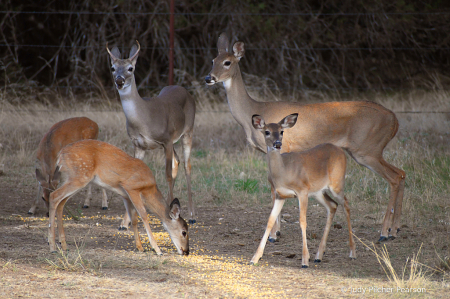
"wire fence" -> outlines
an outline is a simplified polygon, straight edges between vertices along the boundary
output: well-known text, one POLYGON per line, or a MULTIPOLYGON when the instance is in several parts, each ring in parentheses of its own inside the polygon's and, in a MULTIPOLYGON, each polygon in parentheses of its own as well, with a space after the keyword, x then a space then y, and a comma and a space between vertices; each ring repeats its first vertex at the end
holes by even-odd
MULTIPOLYGON (((249 51, 279 52, 288 51, 293 53, 298 52, 301 58, 289 57, 290 61, 298 61, 302 59, 308 63, 318 61, 317 57, 312 57, 307 53, 316 52, 332 53, 359 52, 363 51, 369 53, 377 51, 391 53, 396 53, 401 51, 418 52, 431 53, 435 52, 442 56, 443 51, 449 51, 450 47, 443 46, 424 46, 414 42, 414 46, 396 47, 356 47, 335 45, 328 47, 318 47, 302 45, 295 47, 290 46, 262 47, 245 47, 249 51)), ((278 12, 213 12, 178 12, 173 13, 177 16, 272 16, 288 17, 292 16, 312 18, 317 18, 322 16, 335 17, 347 17, 351 18, 376 16, 388 19, 392 17, 430 16, 432 20, 434 16, 450 17, 450 11, 414 12, 387 12, 383 11, 363 12, 323 12, 319 11, 282 13, 278 12)), ((169 16, 171 12, 165 11, 155 11, 151 12, 135 11, 119 12, 116 7, 111 7, 111 11, 87 11, 51 10, 48 6, 42 11, 32 10, 28 11, 0 10, 0 15, 10 16, 23 15, 38 15, 53 16, 57 15, 78 16, 98 15, 103 16, 169 16)), ((383 85, 364 87, 348 87, 343 86, 329 87, 337 84, 320 84, 320 79, 314 78, 316 87, 308 87, 303 85, 298 87, 248 87, 249 90, 291 91, 295 90, 304 91, 353 91, 357 90, 366 91, 385 91, 422 90, 426 91, 445 90, 450 90, 445 88, 408 87, 383 85)), ((0 48, 11 50, 21 48, 40 48, 58 51, 58 49, 101 50, 106 46, 99 44, 95 45, 89 44, 69 44, 62 42, 58 44, 40 43, 17 43, 13 42, 9 43, 5 39, 0 44, 0 48)), ((98 90, 99 86, 89 85, 66 85, 34 86, 32 80, 30 84, 12 84, 6 88, 52 88, 58 90, 98 90)), ((216 47, 190 47, 185 45, 177 46, 175 50, 188 51, 195 53, 190 56, 194 58, 194 75, 198 76, 199 67, 195 68, 195 56, 203 57, 205 53, 218 51, 216 47)), ((47 66, 50 70, 50 63, 58 64, 56 53, 54 58, 44 61, 45 65, 41 67, 31 78, 32 79, 47 66)), ((152 51, 170 51, 170 47, 144 46, 140 49, 152 51)), ((140 86, 139 89, 160 89, 165 86, 144 84, 153 82, 146 77, 147 82, 140 86)), ((188 89, 193 90, 199 87, 184 86, 188 89)), ((344 84, 351 80, 344 79, 344 84)), ((320 73, 315 68, 314 73, 320 73)), ((0 86, 0 91, 6 87, 0 86)), ((164 10, 164 6, 157 9, 164 10)), ((130 49, 128 46, 121 49, 130 49)), ((43 53, 47 50, 39 50, 43 53)), ((197 80, 202 81, 202 77, 197 80)), ((0 71, 2 67, 0 62, 0 71)), ((429 59, 428 55, 425 59, 429 59)))
MULTIPOLYGON (((188 12, 175 12, 174 15, 213 16, 260 16, 309 16, 313 17, 324 16, 364 16, 379 15, 386 16, 427 15, 450 15, 450 12, 441 12, 371 12, 361 13, 357 12, 353 13, 343 13, 345 12, 329 13, 316 12, 308 13, 266 13, 262 12, 254 13, 224 12, 217 12, 219 13, 211 12, 198 13, 188 12)), ((159 15, 168 16, 171 12, 112 12, 100 11, 96 12, 82 11, 15 11, 9 10, 7 11, 0 11, 0 14, 41 14, 50 15, 54 14, 59 15, 63 14, 64 15, 144 15, 142 16, 159 15)))

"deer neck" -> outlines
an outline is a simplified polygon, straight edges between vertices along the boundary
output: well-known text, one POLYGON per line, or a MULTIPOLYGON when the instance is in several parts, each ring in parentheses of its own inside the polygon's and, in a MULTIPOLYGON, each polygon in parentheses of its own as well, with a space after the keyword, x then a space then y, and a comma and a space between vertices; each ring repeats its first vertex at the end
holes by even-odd
POLYGON ((170 209, 170 208, 165 199, 157 187, 153 190, 153 194, 149 193, 145 194, 141 194, 141 198, 146 204, 145 206, 153 212, 163 223, 168 221, 171 220, 170 215, 169 217, 170 209))
POLYGON ((274 181, 279 177, 283 177, 285 165, 281 154, 280 150, 275 150, 272 148, 268 146, 267 149, 267 158, 269 169, 270 176, 271 176, 274 181))
POLYGON ((133 78, 131 84, 127 87, 118 91, 119 93, 123 109, 124 112, 128 120, 135 118, 135 117, 138 113, 140 109, 139 106, 143 105, 144 101, 140 96, 137 89, 134 77, 133 78))
POLYGON ((249 96, 246 90, 239 67, 240 66, 236 66, 235 74, 223 82, 227 96, 227 100, 231 113, 235 119, 243 128, 246 134, 247 140, 251 145, 264 152, 265 152, 265 147, 263 139, 258 140, 260 133, 253 129, 251 122, 251 115, 261 113, 260 110, 261 103, 256 101, 249 96))
POLYGON ((254 110, 258 103, 249 96, 246 90, 239 67, 240 66, 236 66, 236 70, 233 76, 223 82, 226 91, 227 97, 227 101, 231 112, 234 117, 241 125, 244 123, 248 123, 247 116, 252 111, 254 110))

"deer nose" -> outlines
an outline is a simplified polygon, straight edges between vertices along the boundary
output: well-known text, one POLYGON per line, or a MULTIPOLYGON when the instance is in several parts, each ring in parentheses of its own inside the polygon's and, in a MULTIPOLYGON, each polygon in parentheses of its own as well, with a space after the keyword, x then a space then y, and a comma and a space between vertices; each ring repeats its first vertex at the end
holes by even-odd
POLYGON ((217 80, 216 79, 215 77, 210 74, 209 75, 205 77, 205 80, 206 84, 211 85, 215 84, 217 80))
POLYGON ((116 77, 116 78, 115 82, 119 90, 120 89, 123 87, 123 86, 125 82, 125 79, 123 77, 120 76, 116 77))
POLYGON ((188 256, 189 254, 189 249, 185 250, 187 251, 183 250, 181 251, 183 251, 183 255, 184 255, 188 256))
POLYGON ((281 141, 278 140, 273 143, 273 147, 277 149, 281 149, 282 144, 281 141))

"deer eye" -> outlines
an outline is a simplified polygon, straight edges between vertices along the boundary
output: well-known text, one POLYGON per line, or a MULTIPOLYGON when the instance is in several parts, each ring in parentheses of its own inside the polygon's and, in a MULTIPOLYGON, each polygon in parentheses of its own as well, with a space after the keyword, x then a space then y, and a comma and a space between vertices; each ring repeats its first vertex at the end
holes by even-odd
POLYGON ((130 72, 134 71, 133 70, 133 67, 131 67, 127 70, 130 72))
POLYGON ((115 72, 115 69, 112 65, 111 70, 113 72, 115 72))
POLYGON ((186 237, 187 234, 186 231, 183 231, 182 233, 183 237, 186 237))
POLYGON ((270 131, 265 131, 265 135, 268 136, 270 135, 270 131))
POLYGON ((231 65, 231 61, 225 61, 224 64, 226 66, 230 66, 231 65))

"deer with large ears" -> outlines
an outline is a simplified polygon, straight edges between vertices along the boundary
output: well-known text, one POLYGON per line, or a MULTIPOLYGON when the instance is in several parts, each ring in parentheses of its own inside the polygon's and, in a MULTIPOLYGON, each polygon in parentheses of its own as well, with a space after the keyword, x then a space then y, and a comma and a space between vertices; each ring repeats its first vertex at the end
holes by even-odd
POLYGON ((168 232, 179 254, 189 255, 189 240, 187 223, 180 216, 180 205, 178 199, 174 199, 171 203, 167 203, 157 186, 152 172, 144 162, 130 156, 118 148, 107 143, 95 140, 83 140, 67 146, 60 151, 58 158, 54 178, 61 179, 62 185, 50 195, 50 200, 48 241, 52 252, 56 251, 55 234, 55 214, 57 218, 57 223, 59 239, 63 250, 67 249, 63 224, 63 208, 68 199, 85 186, 91 182, 115 192, 123 198, 128 216, 131 220, 134 233, 136 246, 139 251, 144 251, 137 227, 138 220, 137 215, 141 217, 151 245, 158 255, 162 254, 152 234, 147 217, 147 209, 153 212, 161 220, 164 227, 168 232))
MULTIPOLYGON (((52 177, 55 171, 57 155, 63 147, 74 142, 85 139, 97 139, 99 131, 97 123, 86 117, 76 117, 61 121, 53 125, 41 140, 38 146, 36 165, 36 178, 39 182, 37 196, 32 206, 27 214, 34 214, 41 197, 44 202, 48 210, 48 205, 50 193, 57 188, 59 181, 52 177)), ((83 208, 88 208, 92 197, 91 186, 89 184, 87 196, 84 202, 83 208)), ((103 188, 102 209, 106 210, 108 206, 106 191, 103 188)))
MULTIPOLYGON (((140 49, 138 41, 132 47, 128 58, 122 60, 120 50, 116 46, 110 51, 107 44, 106 48, 111 59, 111 70, 115 85, 119 95, 126 118, 127 132, 134 147, 134 157, 143 160, 146 150, 164 148, 166 163, 166 177, 169 187, 167 198, 169 204, 173 199, 173 188, 180 160, 173 146, 181 137, 184 154, 184 165, 186 176, 189 202, 188 206, 189 216, 189 223, 195 223, 195 213, 191 190, 191 174, 190 154, 191 150, 195 115, 195 100, 184 87, 176 86, 169 86, 162 89, 158 96, 151 98, 143 98, 139 95, 136 85, 134 72, 140 49)), ((119 229, 127 229, 129 222, 126 214, 119 229)))
POLYGON ((297 121, 298 113, 287 116, 278 123, 266 124, 263 118, 257 114, 252 117, 253 127, 264 136, 267 149, 267 157, 269 169, 269 180, 275 193, 275 201, 270 215, 265 233, 257 250, 251 261, 252 264, 256 264, 262 256, 266 242, 287 197, 297 197, 299 201, 300 213, 300 224, 303 242, 302 261, 302 268, 307 268, 309 264, 309 252, 307 247, 306 228, 307 224, 306 217, 308 202, 308 196, 313 196, 327 209, 327 220, 323 236, 316 255, 315 262, 320 262, 323 257, 329 232, 337 207, 337 202, 343 205, 347 220, 349 235, 350 258, 356 258, 356 248, 353 238, 350 217, 350 211, 347 199, 344 195, 344 183, 346 168, 346 156, 342 149, 329 143, 318 145, 311 149, 301 152, 293 152, 281 154, 281 149, 283 145, 283 137, 285 130, 293 127, 297 121), (326 193, 327 189, 333 195, 334 200, 326 193))
MULTIPOLYGON (((258 102, 251 98, 246 91, 239 67, 239 62, 244 56, 245 51, 244 43, 239 41, 233 44, 232 52, 229 51, 229 39, 223 32, 219 38, 217 46, 219 54, 213 61, 213 68, 205 80, 209 86, 222 81, 226 91, 227 99, 232 115, 243 128, 248 142, 257 149, 263 152, 267 151, 263 135, 253 127, 251 120, 253 114, 261 115, 268 123, 275 123, 287 115, 295 113, 299 115, 296 125, 285 134, 282 152, 302 151, 324 143, 331 143, 346 150, 355 161, 373 171, 385 179, 390 184, 390 196, 381 231, 380 242, 396 237, 399 231, 405 180, 405 172, 385 161, 383 157, 383 152, 386 146, 395 136, 399 126, 398 121, 394 113, 380 105, 369 101, 334 102, 311 104, 304 104, 293 102, 258 102)), ((280 230, 280 218, 278 218, 269 237, 269 241, 275 241, 280 230)), ((272 198, 275 202, 275 194, 273 189, 272 198)))

